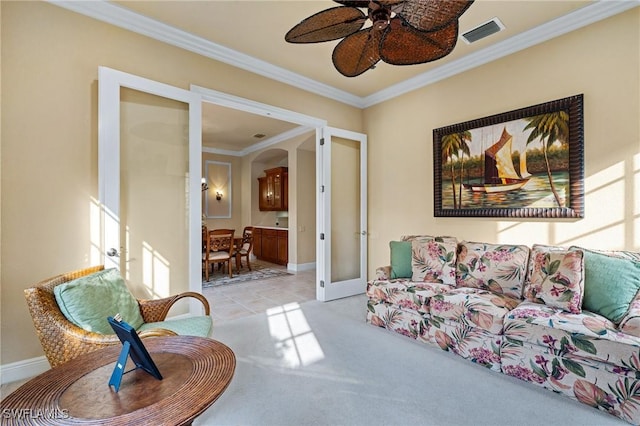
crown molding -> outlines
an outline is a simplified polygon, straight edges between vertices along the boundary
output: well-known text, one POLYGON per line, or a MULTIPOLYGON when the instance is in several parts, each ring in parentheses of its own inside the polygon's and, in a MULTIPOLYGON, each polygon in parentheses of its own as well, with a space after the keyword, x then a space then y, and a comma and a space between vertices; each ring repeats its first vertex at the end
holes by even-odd
POLYGON ((304 90, 324 96, 355 107, 362 108, 362 98, 357 96, 253 57, 218 44, 134 12, 121 6, 104 0, 84 1, 47 0, 49 3, 122 28, 201 55, 304 90))
POLYGON ((359 108, 366 108, 455 75, 495 60, 631 9, 640 5, 640 0, 599 0, 589 5, 491 46, 436 68, 365 97, 360 97, 292 72, 264 61, 236 51, 157 21, 105 0, 84 1, 47 0, 49 3, 152 38, 166 43, 301 89, 325 97, 359 108))
POLYGON ((505 40, 419 75, 387 88, 368 96, 363 99, 363 107, 366 108, 439 81, 453 76, 543 42, 631 9, 640 5, 640 0, 601 0, 555 19, 505 40))

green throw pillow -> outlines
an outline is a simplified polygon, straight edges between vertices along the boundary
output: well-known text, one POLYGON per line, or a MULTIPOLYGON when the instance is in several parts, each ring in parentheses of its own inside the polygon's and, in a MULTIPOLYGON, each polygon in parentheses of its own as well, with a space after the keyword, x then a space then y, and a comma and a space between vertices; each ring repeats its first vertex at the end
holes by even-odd
POLYGON ((585 287, 583 305, 584 309, 601 315, 618 324, 627 312, 632 301, 640 289, 640 262, 609 256, 584 249, 585 257, 584 261, 585 267, 585 287))
POLYGON ((103 334, 115 334, 108 322, 107 317, 120 313, 123 320, 137 330, 144 322, 140 312, 138 303, 128 289, 118 270, 111 268, 91 274, 57 286, 54 289, 55 298, 62 312, 68 320, 85 330, 103 334))
POLYGON ((411 261, 412 259, 412 245, 411 241, 390 241, 391 265, 391 279, 404 278, 411 278, 413 274, 411 261))

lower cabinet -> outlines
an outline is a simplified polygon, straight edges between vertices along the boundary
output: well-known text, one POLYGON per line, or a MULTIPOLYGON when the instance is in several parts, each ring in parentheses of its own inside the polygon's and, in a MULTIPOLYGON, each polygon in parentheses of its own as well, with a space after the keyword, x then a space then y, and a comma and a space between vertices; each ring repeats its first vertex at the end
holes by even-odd
POLYGON ((288 231, 281 229, 272 229, 255 227, 253 233, 253 253, 257 258, 265 261, 282 265, 287 265, 288 261, 288 231))

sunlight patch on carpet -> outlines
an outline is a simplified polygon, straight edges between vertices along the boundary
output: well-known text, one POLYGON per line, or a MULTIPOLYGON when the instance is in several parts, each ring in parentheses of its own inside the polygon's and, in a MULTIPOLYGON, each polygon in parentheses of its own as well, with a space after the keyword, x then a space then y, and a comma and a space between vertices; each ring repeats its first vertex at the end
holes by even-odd
POLYGON ((274 341, 275 349, 280 356, 285 366, 291 368, 296 368, 309 365, 324 359, 324 353, 308 323, 305 316, 297 302, 284 305, 266 310, 270 334, 274 341))

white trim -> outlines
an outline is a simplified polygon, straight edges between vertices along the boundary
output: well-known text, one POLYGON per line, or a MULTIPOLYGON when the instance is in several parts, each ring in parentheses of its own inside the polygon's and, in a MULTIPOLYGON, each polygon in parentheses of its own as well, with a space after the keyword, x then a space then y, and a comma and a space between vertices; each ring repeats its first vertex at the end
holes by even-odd
POLYGON ((232 156, 242 157, 248 154, 271 146, 290 139, 297 136, 314 131, 316 129, 311 127, 300 126, 267 139, 242 150, 238 151, 206 147, 203 146, 202 151, 208 153, 232 156))
POLYGON ((316 262, 312 262, 308 263, 298 264, 288 263, 287 268, 289 270, 297 272, 303 271, 307 271, 316 269, 316 262))
POLYGON ((50 369, 51 367, 45 356, 33 358, 2 365, 0 365, 0 384, 4 385, 12 382, 24 380, 34 377, 50 369))
POLYGON ((366 108, 455 75, 492 61, 631 9, 640 5, 640 0, 600 0, 485 49, 476 52, 365 97, 359 97, 228 48, 154 20, 112 3, 104 1, 77 1, 47 0, 52 4, 155 39, 266 77, 359 108, 366 108))

